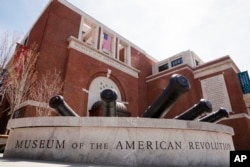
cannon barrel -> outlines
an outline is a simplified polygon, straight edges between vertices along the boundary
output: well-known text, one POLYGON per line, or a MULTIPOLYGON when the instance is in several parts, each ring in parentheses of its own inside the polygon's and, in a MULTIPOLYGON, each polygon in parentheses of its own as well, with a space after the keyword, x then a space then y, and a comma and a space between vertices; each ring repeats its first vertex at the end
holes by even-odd
POLYGON ((104 116, 117 116, 117 106, 116 101, 118 96, 117 95, 116 91, 113 89, 106 89, 102 91, 100 95, 103 102, 104 112, 104 116))
POLYGON ((221 107, 217 112, 214 112, 204 117, 199 120, 201 122, 209 122, 213 123, 217 122, 223 118, 225 117, 229 117, 229 113, 226 109, 221 107))
POLYGON ((57 112, 62 116, 72 116, 79 117, 79 115, 78 114, 74 112, 74 110, 69 107, 65 101, 64 102, 63 96, 59 95, 55 96, 54 96, 50 99, 49 104, 50 107, 56 109, 57 112))
POLYGON ((119 114, 117 113, 124 113, 128 112, 126 105, 121 102, 116 102, 116 111, 118 116, 119 114))
POLYGON ((186 111, 179 115, 174 118, 174 119, 183 120, 193 120, 195 119, 203 113, 206 112, 210 113, 211 111, 212 113, 212 105, 209 101, 205 99, 202 99, 198 102, 200 103, 195 104, 194 106, 190 108, 186 111))
POLYGON ((190 84, 188 80, 188 79, 183 76, 178 74, 175 74, 171 76, 169 83, 167 86, 154 102, 153 102, 151 106, 149 106, 143 114, 142 117, 157 118, 163 118, 171 108, 172 106, 181 95, 186 92, 190 89, 190 84))

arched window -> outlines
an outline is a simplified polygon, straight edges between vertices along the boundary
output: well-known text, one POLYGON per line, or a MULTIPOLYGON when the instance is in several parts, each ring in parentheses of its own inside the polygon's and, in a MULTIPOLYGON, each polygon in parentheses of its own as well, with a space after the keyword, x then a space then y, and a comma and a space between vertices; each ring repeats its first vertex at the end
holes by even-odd
POLYGON ((101 100, 100 95, 101 92, 105 89, 111 88, 116 90, 118 95, 117 101, 121 101, 121 95, 120 91, 118 87, 115 83, 114 81, 113 81, 109 78, 103 76, 99 76, 99 77, 94 78, 91 83, 89 88, 88 99, 88 112, 96 102, 101 100))

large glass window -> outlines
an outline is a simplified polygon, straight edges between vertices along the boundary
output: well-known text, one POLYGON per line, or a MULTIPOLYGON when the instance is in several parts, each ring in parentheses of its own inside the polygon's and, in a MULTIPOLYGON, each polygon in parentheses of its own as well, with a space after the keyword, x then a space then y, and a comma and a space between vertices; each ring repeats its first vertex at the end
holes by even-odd
POLYGON ((165 64, 164 64, 158 67, 159 72, 163 71, 169 68, 168 63, 167 63, 165 64))
POLYGON ((182 57, 180 58, 179 58, 175 60, 171 61, 171 66, 173 67, 183 63, 183 61, 182 57))

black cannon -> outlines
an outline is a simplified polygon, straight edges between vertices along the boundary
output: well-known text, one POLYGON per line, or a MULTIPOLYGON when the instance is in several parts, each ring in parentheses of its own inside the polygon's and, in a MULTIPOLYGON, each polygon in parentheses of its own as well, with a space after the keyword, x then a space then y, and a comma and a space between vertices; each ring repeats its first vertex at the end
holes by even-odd
POLYGON ((102 91, 100 95, 103 102, 104 116, 117 116, 117 106, 116 101, 118 97, 116 91, 113 89, 106 89, 102 91))
POLYGON ((106 89, 102 91, 100 95, 102 100, 102 106, 104 111, 103 115, 106 116, 118 116, 122 114, 128 114, 127 109, 127 108, 123 103, 119 102, 116 101, 118 97, 116 90, 112 89, 106 89))
POLYGON ((79 117, 79 115, 73 111, 74 110, 70 108, 64 100, 62 96, 60 95, 56 95, 58 96, 54 96, 50 99, 49 104, 50 107, 56 109, 57 112, 62 116, 70 116, 79 117))
POLYGON ((116 116, 116 101, 118 96, 117 95, 116 91, 113 89, 106 89, 101 92, 101 98, 103 102, 104 117, 105 116, 116 116))
POLYGON ((209 101, 205 99, 202 99, 198 102, 200 103, 195 104, 194 106, 190 108, 186 111, 179 115, 174 118, 174 119, 183 120, 193 120, 200 116, 202 113, 207 112, 209 113, 212 112, 212 105, 209 101))
POLYGON ((163 118, 167 113, 175 102, 179 97, 190 89, 190 84, 188 80, 188 79, 183 76, 178 74, 175 74, 171 76, 169 83, 167 86, 157 99, 153 102, 151 106, 150 105, 143 114, 142 117, 157 118, 163 118))
POLYGON ((226 109, 221 107, 218 111, 212 113, 198 120, 201 122, 209 122, 213 123, 217 122, 223 118, 225 117, 229 117, 229 113, 226 109))

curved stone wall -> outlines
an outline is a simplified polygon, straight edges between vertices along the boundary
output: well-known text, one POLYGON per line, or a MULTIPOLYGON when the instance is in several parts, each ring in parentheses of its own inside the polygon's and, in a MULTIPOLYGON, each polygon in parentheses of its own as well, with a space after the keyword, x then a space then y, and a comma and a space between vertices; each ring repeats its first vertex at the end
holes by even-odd
POLYGON ((69 162, 79 162, 84 164, 107 165, 144 166, 229 166, 229 152, 234 149, 232 138, 234 134, 233 129, 227 126, 211 123, 203 123, 195 121, 186 121, 167 119, 136 118, 128 117, 82 117, 78 118, 74 117, 37 117, 33 118, 23 118, 10 120, 8 127, 11 131, 7 144, 4 157, 62 161, 69 162))

